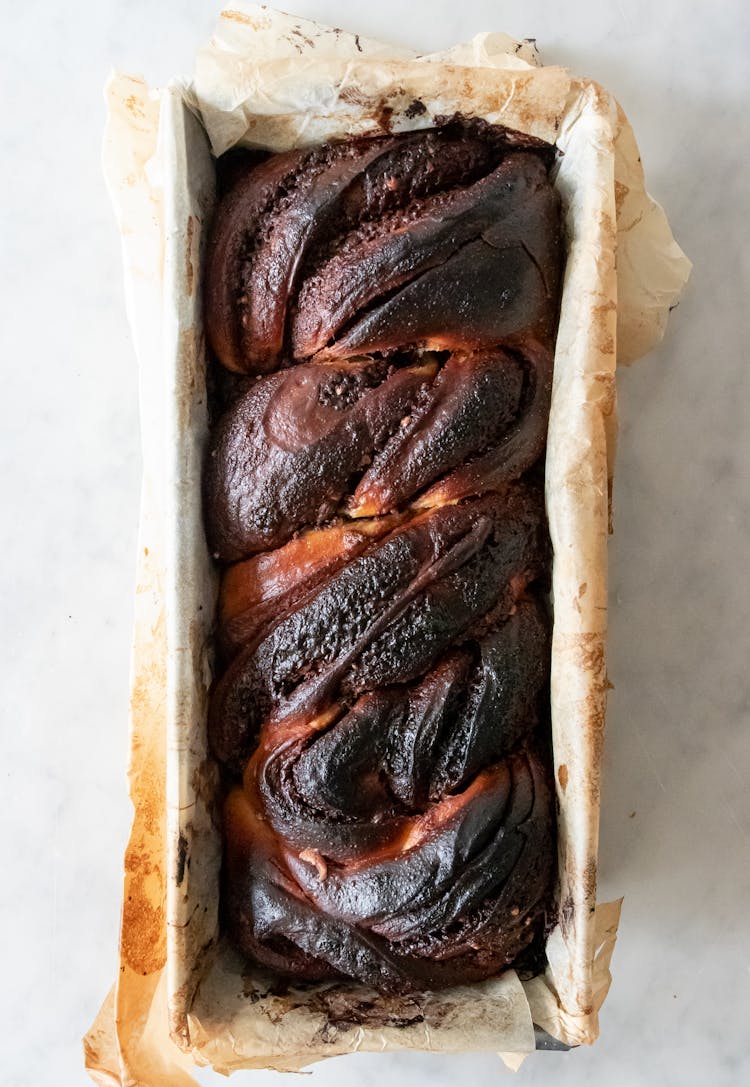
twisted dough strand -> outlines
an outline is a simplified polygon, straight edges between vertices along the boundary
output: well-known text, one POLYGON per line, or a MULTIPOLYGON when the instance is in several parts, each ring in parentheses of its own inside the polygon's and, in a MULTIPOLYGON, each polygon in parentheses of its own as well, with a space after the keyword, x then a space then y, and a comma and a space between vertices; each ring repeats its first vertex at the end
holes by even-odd
POLYGON ((240 173, 217 211, 205 274, 206 326, 211 348, 225 368, 243 373, 212 430, 204 480, 207 536, 215 557, 225 564, 217 630, 221 667, 209 710, 209 742, 227 774, 225 916, 237 946, 270 968, 305 981, 350 976, 387 992, 442 986, 491 976, 515 960, 543 928, 554 876, 554 820, 547 749, 537 734, 547 699, 550 621, 545 603, 550 557, 538 463, 545 446, 562 249, 558 201, 547 176, 550 149, 490 125, 455 121, 409 136, 354 140, 272 157, 240 173))

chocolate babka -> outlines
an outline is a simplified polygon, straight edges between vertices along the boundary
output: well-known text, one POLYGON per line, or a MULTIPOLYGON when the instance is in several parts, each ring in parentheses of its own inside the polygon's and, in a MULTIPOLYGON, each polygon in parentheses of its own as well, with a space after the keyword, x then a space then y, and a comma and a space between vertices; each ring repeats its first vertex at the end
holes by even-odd
POLYGON ((417 133, 354 139, 273 155, 234 156, 219 175, 224 184, 209 242, 204 279, 205 325, 212 357, 212 428, 203 484, 207 540, 223 572, 217 624, 217 673, 209 713, 209 739, 226 781, 223 913, 230 935, 244 953, 287 978, 309 981, 352 977, 383 991, 406 992, 487 978, 512 963, 543 934, 554 891, 556 849, 548 732, 550 625, 548 597, 551 556, 544 510, 542 457, 547 431, 562 259, 560 206, 549 177, 553 148, 500 127, 456 117, 417 133))

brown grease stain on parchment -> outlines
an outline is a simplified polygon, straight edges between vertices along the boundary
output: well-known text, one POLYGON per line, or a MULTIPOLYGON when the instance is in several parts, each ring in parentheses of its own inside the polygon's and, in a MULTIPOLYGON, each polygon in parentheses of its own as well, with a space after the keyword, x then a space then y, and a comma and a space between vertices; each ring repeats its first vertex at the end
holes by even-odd
POLYGON ((242 12, 230 9, 221 10, 220 18, 246 25, 256 31, 267 29, 271 24, 271 19, 267 16, 255 16, 242 12))
MULTIPOLYGON (((131 696, 132 739, 131 762, 131 796, 135 811, 131 835, 125 856, 125 878, 121 940, 121 958, 135 972, 143 976, 161 970, 166 960, 166 882, 162 852, 165 835, 166 809, 166 754, 162 726, 166 680, 165 654, 156 652, 142 656, 140 670, 135 674, 131 696)), ((154 645, 166 645, 166 623, 163 609, 150 633, 150 639, 154 645)))
POLYGON ((190 297, 194 294, 196 286, 196 280, 193 256, 194 241, 198 238, 197 228, 201 225, 193 215, 189 215, 187 220, 186 229, 185 256, 185 280, 187 292, 190 297))

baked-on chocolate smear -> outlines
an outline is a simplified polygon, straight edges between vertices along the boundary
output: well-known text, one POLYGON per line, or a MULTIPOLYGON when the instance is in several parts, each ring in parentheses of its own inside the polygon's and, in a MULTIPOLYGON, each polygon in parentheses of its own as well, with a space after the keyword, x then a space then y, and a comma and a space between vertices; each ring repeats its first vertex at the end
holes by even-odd
POLYGON ((541 480, 550 398, 562 255, 559 201, 549 180, 552 148, 485 122, 456 118, 419 133, 351 140, 267 157, 234 155, 223 174, 222 195, 211 232, 204 279, 205 323, 214 362, 214 417, 203 478, 207 542, 223 570, 217 633, 219 667, 209 711, 210 746, 226 771, 224 915, 232 937, 245 954, 289 977, 307 980, 354 978, 385 992, 403 993, 486 978, 502 970, 543 933, 553 890, 556 851, 548 739, 550 553, 541 480))

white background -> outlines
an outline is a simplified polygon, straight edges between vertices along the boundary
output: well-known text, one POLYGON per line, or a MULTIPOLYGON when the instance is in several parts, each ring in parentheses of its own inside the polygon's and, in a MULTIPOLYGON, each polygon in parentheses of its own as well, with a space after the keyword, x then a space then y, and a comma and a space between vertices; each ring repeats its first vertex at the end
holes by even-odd
MULTIPOLYGON (((743 0, 588 0, 584 3, 381 0, 361 6, 341 0, 296 0, 294 11, 430 51, 490 28, 537 38, 544 58, 600 80, 617 94, 636 128, 652 193, 665 205, 678 239, 696 267, 663 347, 619 380, 622 423, 612 556, 611 709, 607 731, 600 898, 626 895, 612 989, 601 1017, 602 1036, 594 1049, 534 1056, 516 1077, 519 1084, 734 1086, 750 1083, 750 778, 748 588, 750 522, 749 193, 750 20, 743 0)), ((124 311, 118 238, 101 177, 102 85, 111 64, 158 82, 190 70, 194 49, 208 37, 217 8, 207 0, 105 0, 63 3, 2 0, 0 50, 3 114, 0 228, 2 537, 2 724, 0 872, 0 1086, 69 1087, 86 1083, 79 1043, 114 977, 122 858, 129 818, 125 789, 127 683, 140 467, 134 361, 124 311)), ((446 1057, 412 1054, 350 1057, 316 1066, 312 1086, 489 1084, 509 1075, 492 1054, 446 1057)), ((235 1083, 282 1084, 274 1073, 240 1073, 235 1083)), ((211 1073, 200 1073, 202 1084, 225 1082, 211 1073)))

